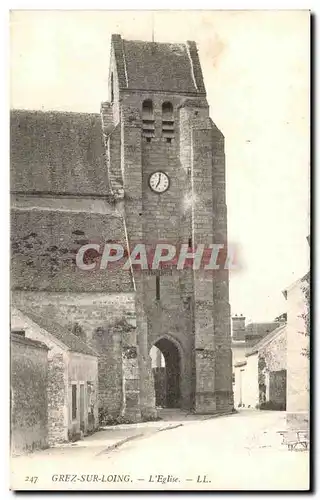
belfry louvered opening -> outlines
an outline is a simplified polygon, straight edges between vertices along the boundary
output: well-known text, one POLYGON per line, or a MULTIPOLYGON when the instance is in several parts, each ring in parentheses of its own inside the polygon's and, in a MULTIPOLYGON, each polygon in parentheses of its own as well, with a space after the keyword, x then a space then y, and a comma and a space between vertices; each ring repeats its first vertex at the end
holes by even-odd
POLYGON ((150 142, 151 138, 154 137, 155 133, 155 123, 153 109, 153 104, 151 100, 145 100, 142 105, 142 135, 147 138, 150 142))
POLYGON ((171 140, 174 136, 174 126, 173 107, 171 103, 169 102, 164 102, 162 105, 162 134, 167 140, 167 142, 171 142, 171 140))

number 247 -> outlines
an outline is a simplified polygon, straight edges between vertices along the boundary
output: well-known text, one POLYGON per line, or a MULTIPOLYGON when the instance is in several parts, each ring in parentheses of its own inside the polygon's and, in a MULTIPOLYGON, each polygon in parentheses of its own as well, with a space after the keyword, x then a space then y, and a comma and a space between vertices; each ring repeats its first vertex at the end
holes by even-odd
POLYGON ((26 482, 36 483, 38 480, 38 476, 27 476, 25 479, 26 482))

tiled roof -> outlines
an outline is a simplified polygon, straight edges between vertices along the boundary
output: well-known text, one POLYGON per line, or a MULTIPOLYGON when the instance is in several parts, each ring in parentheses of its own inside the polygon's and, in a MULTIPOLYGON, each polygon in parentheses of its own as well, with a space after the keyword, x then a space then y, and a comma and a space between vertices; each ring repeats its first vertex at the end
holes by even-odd
POLYGON ((78 337, 70 332, 63 326, 58 323, 37 314, 32 311, 28 308, 21 308, 19 305, 19 310, 32 321, 38 325, 41 328, 46 331, 66 346, 68 350, 79 353, 93 356, 97 356, 99 355, 82 340, 78 337))
POLYGON ((194 42, 182 43, 165 43, 129 40, 122 40, 119 35, 113 35, 112 39, 118 68, 120 87, 126 87, 129 89, 159 91, 166 91, 182 93, 190 93, 205 92, 200 64, 198 58, 196 46, 194 42))
POLYGON ((11 119, 10 145, 11 153, 11 192, 36 193, 105 195, 109 192, 100 114, 73 113, 69 112, 47 111, 11 110, 11 119))
POLYGON ((264 323, 250 323, 246 326, 245 331, 245 335, 255 335, 259 336, 264 335, 272 331, 279 326, 279 322, 266 322, 264 323))
POLYGON ((286 327, 286 323, 279 326, 279 327, 272 331, 262 339, 256 344, 246 353, 246 357, 255 354, 277 337, 281 334, 286 327))

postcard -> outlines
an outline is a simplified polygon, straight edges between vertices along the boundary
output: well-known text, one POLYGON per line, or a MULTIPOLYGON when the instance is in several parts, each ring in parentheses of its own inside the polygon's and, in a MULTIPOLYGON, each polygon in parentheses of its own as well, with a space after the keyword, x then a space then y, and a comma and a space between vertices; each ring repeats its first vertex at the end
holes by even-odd
POLYGON ((10 17, 11 43, 10 178, 11 258, 10 349, 11 473, 10 486, 13 491, 159 491, 305 491, 309 490, 310 238, 310 11, 275 11, 142 11, 12 10, 10 17))

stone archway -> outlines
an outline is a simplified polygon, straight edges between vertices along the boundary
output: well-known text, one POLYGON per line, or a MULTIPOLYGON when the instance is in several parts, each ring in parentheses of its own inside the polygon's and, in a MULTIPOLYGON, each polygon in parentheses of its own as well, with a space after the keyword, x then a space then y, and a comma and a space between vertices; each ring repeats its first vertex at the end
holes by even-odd
POLYGON ((157 360, 153 362, 153 370, 155 387, 156 405, 168 408, 181 408, 181 357, 178 345, 168 337, 162 337, 153 344, 160 352, 162 356, 157 356, 157 360))

